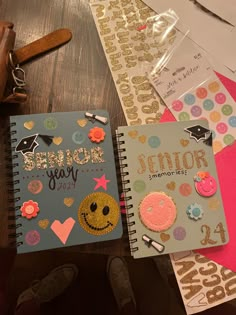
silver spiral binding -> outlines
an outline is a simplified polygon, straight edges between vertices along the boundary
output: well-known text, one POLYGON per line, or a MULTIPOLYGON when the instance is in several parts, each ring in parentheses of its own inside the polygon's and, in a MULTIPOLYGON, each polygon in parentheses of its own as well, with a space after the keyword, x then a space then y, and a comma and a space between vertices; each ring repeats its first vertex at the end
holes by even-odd
POLYGON ((122 187, 123 197, 120 201, 124 201, 124 207, 126 211, 127 224, 128 230, 130 249, 131 253, 138 251, 139 248, 136 245, 137 239, 135 236, 136 232, 135 225, 135 221, 133 220, 132 219, 134 215, 133 210, 132 197, 130 193, 131 191, 130 182, 128 178, 129 174, 128 169, 128 165, 126 162, 127 158, 126 154, 125 141, 121 138, 125 135, 121 133, 117 133, 116 135, 117 145, 117 153, 119 160, 120 172, 122 187))
POLYGON ((10 123, 8 133, 8 137, 6 149, 7 176, 8 196, 9 207, 8 212, 8 222, 9 220, 8 228, 9 232, 8 236, 9 240, 9 247, 20 247, 23 243, 22 241, 18 241, 18 238, 22 236, 22 232, 20 232, 20 228, 22 227, 22 223, 17 223, 17 220, 21 217, 20 212, 20 206, 15 205, 20 201, 20 185, 19 173, 17 170, 19 164, 14 161, 18 158, 18 154, 15 153, 15 149, 14 145, 17 141, 16 136, 16 129, 14 131, 15 123, 10 123))

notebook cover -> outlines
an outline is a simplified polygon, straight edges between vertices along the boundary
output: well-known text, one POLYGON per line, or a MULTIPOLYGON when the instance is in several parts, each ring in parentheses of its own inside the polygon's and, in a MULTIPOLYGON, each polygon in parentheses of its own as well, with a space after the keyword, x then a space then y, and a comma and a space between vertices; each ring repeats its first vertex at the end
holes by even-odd
POLYGON ((122 226, 120 213, 118 188, 116 178, 116 171, 108 112, 103 110, 97 110, 89 113, 102 117, 101 121, 95 117, 88 119, 83 111, 75 112, 23 115, 10 117, 13 166, 15 199, 17 247, 18 253, 23 253, 109 240, 120 238, 122 234, 122 226), (102 123, 104 119, 108 120, 107 124, 102 123))
MULTIPOLYGON (((198 252, 201 254, 223 266, 235 272, 236 272, 235 247, 236 249, 236 236, 234 224, 235 220, 235 214, 234 205, 232 205, 232 200, 234 200, 236 177, 236 167, 235 163, 236 153, 236 141, 234 144, 225 148, 221 151, 215 155, 216 166, 221 187, 222 196, 225 212, 228 228, 229 238, 229 242, 224 246, 217 247, 205 249, 200 249, 198 252)), ((229 79, 218 73, 217 75, 230 93, 232 97, 236 100, 236 83, 229 79)), ((169 110, 166 110, 162 117, 161 122, 168 122, 175 121, 175 118, 169 110)))
POLYGON ((204 120, 188 121, 124 127, 119 127, 118 132, 120 143, 120 154, 123 158, 123 179, 128 211, 128 223, 130 235, 131 252, 135 258, 171 253, 181 251, 222 245, 228 243, 228 235, 221 195, 214 159, 208 122, 204 120))

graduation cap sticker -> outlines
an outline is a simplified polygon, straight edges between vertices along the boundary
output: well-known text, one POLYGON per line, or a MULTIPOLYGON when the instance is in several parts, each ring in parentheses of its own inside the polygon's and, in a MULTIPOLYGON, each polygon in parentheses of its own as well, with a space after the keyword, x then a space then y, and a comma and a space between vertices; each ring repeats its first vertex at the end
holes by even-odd
POLYGON ((23 155, 27 153, 34 153, 34 151, 39 145, 39 143, 35 140, 39 137, 42 138, 44 142, 48 145, 50 145, 52 142, 53 137, 51 136, 35 134, 30 136, 29 136, 22 139, 20 141, 17 145, 15 149, 15 152, 21 152, 23 155))
POLYGON ((212 134, 210 130, 200 125, 196 125, 186 128, 184 128, 184 130, 190 133, 190 138, 192 138, 196 140, 198 143, 200 140, 204 140, 205 143, 209 145, 212 145, 212 134))

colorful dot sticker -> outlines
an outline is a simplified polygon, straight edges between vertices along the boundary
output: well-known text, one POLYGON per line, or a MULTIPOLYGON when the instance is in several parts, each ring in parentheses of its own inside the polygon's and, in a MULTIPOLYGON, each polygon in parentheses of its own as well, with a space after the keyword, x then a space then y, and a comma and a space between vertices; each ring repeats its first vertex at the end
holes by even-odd
POLYGON ((138 193, 142 192, 146 189, 146 185, 144 181, 142 180, 136 180, 133 185, 134 192, 135 191, 138 193))
POLYGON ((28 187, 29 192, 31 192, 33 194, 38 194, 42 191, 43 187, 43 185, 41 181, 39 180, 33 180, 29 182, 28 187))
POLYGON ((172 108, 176 111, 178 112, 182 110, 183 108, 183 102, 179 100, 177 100, 172 103, 172 108))
POLYGON ((208 86, 208 87, 210 91, 210 92, 214 93, 218 92, 220 88, 220 84, 218 82, 214 81, 215 82, 211 82, 208 86))
POLYGON ((180 185, 179 190, 180 194, 185 197, 189 196, 189 194, 190 196, 192 192, 192 188, 191 185, 187 183, 184 183, 180 185))
POLYGON ((218 153, 219 152, 223 149, 223 145, 221 141, 215 140, 213 142, 213 149, 214 153, 218 153))
POLYGON ((175 239, 176 240, 181 241, 185 239, 186 237, 186 231, 184 227, 180 226, 176 227, 173 231, 173 235, 175 239))
POLYGON ((203 104, 203 108, 207 111, 211 111, 214 107, 214 103, 211 99, 207 99, 205 100, 204 100, 203 104))
POLYGON ((194 117, 198 117, 202 114, 202 110, 200 106, 196 105, 192 106, 191 111, 191 113, 194 117))
POLYGON ((157 148, 159 147, 161 142, 159 137, 157 136, 151 136, 150 138, 149 136, 148 143, 151 148, 157 148))
POLYGON ((230 134, 228 134, 224 136, 223 141, 226 145, 230 145, 233 144, 234 140, 235 142, 235 138, 230 134))
POLYGON ((72 139, 74 143, 79 144, 81 144, 85 141, 86 137, 85 133, 81 131, 75 131, 72 135, 72 139))
POLYGON ((219 132, 217 133, 224 134, 227 132, 228 128, 227 124, 223 122, 218 123, 216 126, 216 130, 219 132))
POLYGON ((216 122, 220 121, 221 120, 221 116, 219 112, 215 111, 212 111, 209 116, 210 120, 215 123, 216 122))
POLYGON ((28 246, 33 246, 37 245, 40 241, 40 236, 39 232, 35 230, 30 230, 32 231, 28 231, 25 236, 25 240, 26 244, 30 245, 28 246))
POLYGON ((222 106, 221 110, 224 115, 229 116, 232 114, 233 110, 232 106, 227 104, 226 104, 222 106))
POLYGON ((223 93, 217 93, 215 97, 215 99, 216 103, 220 104, 224 104, 226 101, 226 95, 223 93))
POLYGON ((236 127, 236 116, 231 116, 228 121, 230 126, 232 127, 236 127))
POLYGON ((53 117, 48 117, 50 118, 46 118, 44 121, 44 127, 49 130, 53 130, 57 128, 58 124, 57 120, 53 117))
POLYGON ((208 202, 208 208, 211 210, 218 210, 220 206, 220 201, 217 197, 213 197, 209 199, 208 202))
POLYGON ((196 94, 198 98, 202 99, 206 98, 208 93, 207 94, 207 89, 203 87, 199 87, 196 91, 196 94))
POLYGON ((180 121, 189 121, 190 119, 190 115, 186 112, 181 112, 178 117, 180 121))
POLYGON ((186 94, 184 97, 184 102, 188 105, 193 105, 194 104, 196 99, 194 95, 192 94, 186 94))

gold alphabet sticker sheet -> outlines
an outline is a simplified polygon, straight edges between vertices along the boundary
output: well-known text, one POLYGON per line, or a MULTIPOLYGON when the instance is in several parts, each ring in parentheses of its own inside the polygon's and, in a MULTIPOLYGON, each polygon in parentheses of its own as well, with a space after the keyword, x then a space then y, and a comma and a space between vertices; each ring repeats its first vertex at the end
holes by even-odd
POLYGON ((133 125, 153 123, 158 122, 165 108, 163 103, 155 90, 149 81, 148 74, 145 70, 145 65, 151 64, 163 56, 168 48, 175 43, 176 35, 176 31, 172 25, 166 20, 162 19, 161 28, 153 37, 153 32, 146 32, 145 27, 148 19, 156 15, 156 13, 140 0, 116 0, 112 1, 103 0, 99 1, 90 1, 90 5, 96 26, 114 81, 128 125, 133 125), (168 36, 163 40, 163 35, 167 30, 168 36))
POLYGON ((199 254, 197 254, 191 251, 187 251, 173 254, 170 254, 172 264, 176 277, 186 311, 187 314, 194 314, 205 310, 236 298, 236 273, 218 264, 199 254))

